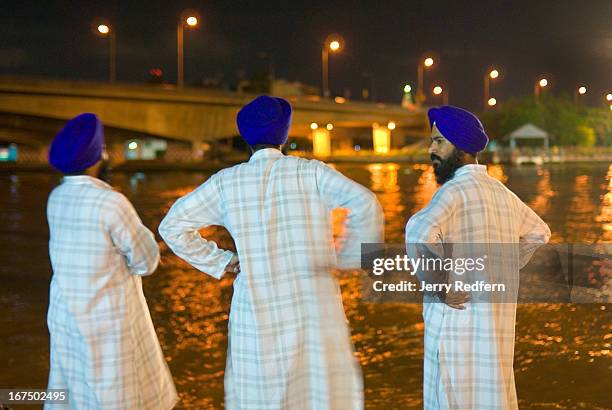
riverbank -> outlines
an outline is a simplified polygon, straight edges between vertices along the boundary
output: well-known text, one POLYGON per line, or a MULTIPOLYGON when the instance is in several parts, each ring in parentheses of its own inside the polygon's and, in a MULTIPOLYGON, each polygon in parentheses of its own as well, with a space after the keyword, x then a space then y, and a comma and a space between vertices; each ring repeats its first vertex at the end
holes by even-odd
MULTIPOLYGON (((241 161, 238 161, 178 162, 154 161, 130 161, 112 166, 112 172, 120 173, 143 172, 189 171, 193 171, 210 173, 233 165, 241 161)), ((23 173, 59 173, 47 163, 0 163, 0 174, 10 174, 18 172, 23 173)))
MULTIPOLYGON (((130 160, 113 166, 113 172, 139 172, 188 171, 213 172, 248 160, 247 154, 236 154, 227 157, 223 160, 212 160, 169 162, 161 160, 130 160)), ((367 152, 356 152, 352 154, 342 154, 316 158, 322 161, 336 163, 430 163, 430 157, 425 151, 414 154, 397 153, 385 154, 375 154, 367 152)), ((612 153, 605 150, 602 152, 589 154, 583 153, 540 156, 543 163, 578 163, 591 162, 612 163, 612 153)), ((17 172, 56 172, 48 163, 0 162, 0 174, 9 174, 17 172)), ((479 161, 484 164, 495 163, 509 164, 513 162, 503 157, 499 160, 495 160, 490 152, 479 153, 479 161)), ((309 159, 315 158, 311 153, 305 153, 292 152, 288 155, 294 155, 309 159)), ((538 163, 538 161, 528 160, 522 163, 538 163)))

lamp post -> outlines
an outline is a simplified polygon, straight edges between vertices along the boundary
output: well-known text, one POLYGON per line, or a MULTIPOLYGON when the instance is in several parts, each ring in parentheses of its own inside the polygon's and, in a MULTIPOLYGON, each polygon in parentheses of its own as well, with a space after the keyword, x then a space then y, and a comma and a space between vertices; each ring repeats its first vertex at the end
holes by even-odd
POLYGON ((199 21, 199 16, 194 12, 190 11, 186 11, 181 14, 181 18, 179 20, 177 28, 177 87, 181 89, 184 85, 184 55, 183 50, 184 38, 184 27, 193 28, 198 25, 199 21))
POLYGON ((337 35, 333 34, 325 39, 322 49, 322 95, 325 99, 330 97, 329 82, 329 52, 339 52, 343 47, 343 41, 341 37, 337 35))
POLYGON ((435 63, 433 57, 427 56, 419 61, 417 68, 417 87, 416 98, 419 103, 424 102, 426 98, 424 91, 424 70, 432 67, 435 63))
POLYGON ((536 98, 540 98, 539 97, 541 93, 542 89, 548 86, 548 80, 545 78, 541 78, 535 83, 534 88, 534 94, 536 98))
POLYGON ((496 104, 490 104, 490 81, 498 78, 499 76, 499 71, 496 69, 491 69, 485 74, 484 79, 484 100, 483 98, 485 108, 494 106, 496 104))
POLYGON ((116 44, 115 31, 107 22, 101 22, 95 26, 95 30, 99 35, 103 36, 108 37, 109 41, 109 81, 111 84, 116 82, 116 44))

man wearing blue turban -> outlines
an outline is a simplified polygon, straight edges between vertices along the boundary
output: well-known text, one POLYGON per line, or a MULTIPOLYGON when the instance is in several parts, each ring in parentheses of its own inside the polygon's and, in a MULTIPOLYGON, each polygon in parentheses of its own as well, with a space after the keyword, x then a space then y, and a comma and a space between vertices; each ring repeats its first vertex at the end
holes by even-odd
POLYGON ((451 290, 447 292, 430 292, 424 294, 423 315, 425 325, 424 344, 424 409, 518 409, 513 369, 515 314, 519 269, 527 263, 537 248, 549 240, 551 233, 545 222, 502 183, 488 175, 486 166, 477 164, 477 154, 485 148, 488 138, 480 121, 471 112, 452 106, 431 108, 428 113, 431 129, 431 145, 429 149, 437 182, 441 185, 427 206, 410 218, 406 226, 406 249, 409 256, 417 258, 424 254, 438 258, 473 259, 483 257, 483 268, 480 272, 475 268, 460 272, 449 270, 435 273, 420 271, 416 273, 422 281, 449 285, 451 290), (461 292, 456 283, 473 277, 497 278, 510 287, 502 300, 489 294, 461 292))
POLYGON ((50 336, 50 368, 48 389, 68 389, 70 409, 171 409, 178 400, 174 384, 156 335, 142 289, 141 277, 154 273, 159 261, 159 249, 152 232, 144 226, 128 199, 99 178, 105 159, 103 125, 96 115, 86 112, 69 121, 53 140, 49 150, 49 163, 65 175, 61 184, 52 191, 46 206, 50 233, 49 250, 53 273, 50 286, 50 299, 47 320, 50 336))
POLYGON ((199 270, 219 279, 227 271, 240 271, 235 281, 229 320, 229 338, 225 377, 225 408, 230 409, 363 409, 362 377, 354 352, 338 286, 331 272, 332 267, 360 267, 361 243, 382 241, 384 219, 380 205, 372 192, 319 161, 283 155, 280 149, 287 139, 291 120, 291 107, 285 99, 260 96, 242 108, 237 117, 238 130, 249 145, 252 155, 248 162, 220 171, 191 193, 177 200, 161 223, 158 231, 172 251, 199 270), (215 243, 202 237, 198 230, 211 225, 225 226, 234 240, 237 252, 219 249, 215 243), (350 211, 344 236, 336 242, 343 244, 337 254, 332 233, 330 213, 335 208, 346 208, 350 211))
POLYGON ((477 163, 477 153, 484 150, 488 142, 488 138, 481 123, 476 116, 467 111, 457 107, 449 106, 443 106, 438 108, 431 108, 428 112, 429 121, 432 132, 432 143, 429 151, 432 161, 437 182, 442 184, 453 177, 455 171, 464 165, 477 163))

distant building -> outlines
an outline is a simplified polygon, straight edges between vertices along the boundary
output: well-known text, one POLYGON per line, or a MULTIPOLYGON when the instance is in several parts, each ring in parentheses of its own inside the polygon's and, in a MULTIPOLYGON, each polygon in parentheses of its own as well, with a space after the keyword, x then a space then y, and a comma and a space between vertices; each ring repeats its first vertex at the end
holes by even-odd
POLYGON ((511 149, 517 148, 517 141, 519 140, 540 141, 543 145, 544 149, 548 150, 549 146, 549 134, 545 131, 538 127, 532 124, 526 124, 511 132, 508 136, 509 144, 511 149))

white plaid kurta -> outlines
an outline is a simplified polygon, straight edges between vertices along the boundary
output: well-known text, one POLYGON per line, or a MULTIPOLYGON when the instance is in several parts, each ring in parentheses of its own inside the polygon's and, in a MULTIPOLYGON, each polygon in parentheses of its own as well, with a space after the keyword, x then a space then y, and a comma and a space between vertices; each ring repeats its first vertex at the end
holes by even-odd
MULTIPOLYGON (((47 204, 47 213, 50 232, 49 250, 53 272, 50 288, 50 303, 48 313, 48 324, 50 335, 50 360, 49 389, 69 389, 70 409, 157 409, 164 410, 172 408, 177 401, 176 391, 156 335, 142 289, 141 276, 153 273, 159 261, 159 250, 153 234, 141 222, 131 203, 123 196, 101 180, 87 176, 66 176, 61 184, 52 191, 47 204)), ((47 405, 54 410, 62 405, 47 405)))
POLYGON ((224 226, 234 239, 241 268, 235 281, 229 321, 229 341, 225 377, 225 404, 227 409, 357 409, 363 407, 362 375, 356 360, 338 285, 331 272, 332 267, 358 267, 360 263, 360 243, 382 241, 383 217, 379 203, 370 191, 320 162, 287 156, 275 149, 263 149, 255 153, 248 162, 218 172, 197 189, 176 202, 160 225, 160 234, 175 253, 198 269, 219 279, 233 255, 231 251, 218 249, 216 244, 201 237, 197 229, 212 225, 224 226), (344 249, 337 256, 333 241, 330 210, 340 207, 349 209, 344 249))
MULTIPOLYGON (((425 302, 423 308, 423 316, 425 325, 424 348, 424 410, 445 409, 517 409, 517 402, 513 369, 516 303, 465 303, 466 310, 454 309, 443 303, 425 302)), ((516 254, 502 255, 502 259, 516 261, 511 267, 503 267, 506 282, 517 288, 519 269, 527 262, 537 247, 547 242, 550 236, 550 229, 534 212, 500 182, 488 175, 484 165, 469 164, 459 168, 452 179, 441 186, 427 206, 412 217, 406 225, 406 240, 408 253, 415 249, 412 244, 425 243, 439 246, 443 244, 491 244, 491 252, 510 252, 516 248, 516 254), (502 247, 498 244, 517 244, 516 247, 502 247)))

